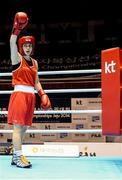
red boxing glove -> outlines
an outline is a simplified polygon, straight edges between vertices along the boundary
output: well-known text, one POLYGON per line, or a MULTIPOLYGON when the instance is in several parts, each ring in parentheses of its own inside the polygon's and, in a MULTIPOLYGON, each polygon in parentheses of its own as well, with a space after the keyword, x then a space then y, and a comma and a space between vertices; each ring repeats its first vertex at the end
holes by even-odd
POLYGON ((48 94, 44 94, 41 98, 41 108, 45 110, 52 108, 51 107, 51 103, 48 96, 46 95, 48 94))
POLYGON ((51 103, 48 96, 46 95, 48 94, 44 94, 46 93, 42 90, 39 90, 38 93, 41 98, 41 108, 45 110, 50 109, 51 109, 51 103))
POLYGON ((15 14, 14 22, 13 25, 12 34, 17 35, 18 36, 21 30, 24 29, 25 25, 26 26, 28 22, 28 17, 26 13, 22 12, 19 12, 15 14))

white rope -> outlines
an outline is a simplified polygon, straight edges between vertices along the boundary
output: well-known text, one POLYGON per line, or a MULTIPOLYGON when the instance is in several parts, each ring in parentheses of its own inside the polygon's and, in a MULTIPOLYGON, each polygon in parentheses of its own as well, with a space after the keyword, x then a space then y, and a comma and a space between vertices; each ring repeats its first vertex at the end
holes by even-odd
MULTIPOLYGON (((65 74, 79 74, 94 73, 101 73, 101 69, 94 69, 90 70, 72 70, 58 71, 50 71, 38 72, 38 75, 50 75, 65 74)), ((13 74, 11 73, 0 73, 0 76, 10 76, 13 74)))
MULTIPOLYGON (((89 89, 91 88, 87 89, 61 89, 49 90, 45 90, 46 93, 74 93, 87 92, 101 92, 101 88, 95 88, 89 89)), ((14 91, 9 90, 11 91, 0 91, 0 94, 10 94, 14 91)), ((35 92, 36 93, 37 93, 36 89, 35 92)))
MULTIPOLYGON (((48 110, 46 111, 34 111, 34 114, 38 114, 36 115, 43 114, 84 114, 85 113, 87 114, 91 113, 89 114, 94 113, 100 113, 103 111, 101 110, 48 110)), ((8 114, 8 111, 0 111, 0 114, 8 114)))
POLYGON ((0 76, 12 76, 12 73, 0 73, 0 76))
MULTIPOLYGON (((91 133, 101 133, 102 131, 102 129, 82 129, 78 130, 74 129, 64 129, 60 130, 62 129, 58 130, 60 129, 56 130, 58 129, 54 130, 53 129, 39 130, 29 130, 29 129, 25 132, 28 133, 78 133, 82 134, 91 133)), ((1 130, 0 128, 0 133, 11 133, 14 131, 12 130, 1 130)))
POLYGON ((80 73, 78 74, 89 73, 101 73, 101 69, 93 69, 91 70, 71 70, 57 71, 48 71, 42 72, 38 72, 38 75, 49 75, 62 74, 76 74, 80 73))

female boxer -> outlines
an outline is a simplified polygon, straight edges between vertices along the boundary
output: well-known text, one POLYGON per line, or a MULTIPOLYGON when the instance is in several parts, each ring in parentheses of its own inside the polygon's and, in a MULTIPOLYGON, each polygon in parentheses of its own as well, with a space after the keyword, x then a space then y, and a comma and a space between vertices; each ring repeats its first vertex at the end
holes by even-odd
POLYGON ((25 133, 27 129, 27 127, 32 125, 33 114, 34 112, 35 98, 34 89, 36 89, 41 99, 41 108, 45 110, 49 109, 51 108, 51 104, 49 98, 45 92, 44 91, 42 87, 37 74, 38 70, 38 64, 36 60, 31 57, 34 53, 35 39, 33 36, 24 36, 20 38, 17 40, 19 33, 25 28, 28 23, 28 17, 26 13, 22 12, 19 12, 15 14, 15 15, 12 32, 11 35, 10 40, 10 44, 11 60, 13 68, 12 75, 12 85, 14 86, 14 90, 10 98, 8 109, 8 124, 12 124, 13 126, 13 143, 14 151, 11 164, 23 168, 28 168, 32 167, 32 165, 22 153, 22 141, 25 133), (18 45, 17 47, 17 42, 18 40, 18 45))

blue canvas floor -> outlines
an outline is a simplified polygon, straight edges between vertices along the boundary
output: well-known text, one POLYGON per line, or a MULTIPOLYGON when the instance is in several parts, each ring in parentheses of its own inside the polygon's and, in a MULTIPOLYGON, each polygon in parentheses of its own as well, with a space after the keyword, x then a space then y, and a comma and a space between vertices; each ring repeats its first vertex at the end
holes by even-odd
POLYGON ((11 160, 11 156, 0 156, 0 180, 52 180, 84 180, 88 179, 92 180, 97 179, 106 179, 117 180, 122 179, 122 157, 114 157, 110 158, 104 157, 105 158, 99 157, 89 157, 69 158, 56 158, 48 157, 50 158, 44 157, 29 157, 29 159, 33 165, 31 169, 28 169, 18 168, 15 166, 11 166, 10 164, 11 160))

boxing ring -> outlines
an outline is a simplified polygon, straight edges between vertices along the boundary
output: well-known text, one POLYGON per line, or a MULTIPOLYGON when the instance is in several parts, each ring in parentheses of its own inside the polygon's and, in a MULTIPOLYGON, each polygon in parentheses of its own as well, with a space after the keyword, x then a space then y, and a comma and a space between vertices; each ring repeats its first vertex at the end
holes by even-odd
POLYGON ((9 165, 9 163, 11 160, 11 156, 3 156, 1 157, 0 158, 0 179, 7 180, 33 180, 31 179, 38 180, 79 180, 83 179, 84 180, 88 179, 92 180, 99 179, 105 179, 118 180, 122 179, 122 157, 94 157, 90 157, 70 158, 54 158, 50 157, 50 158, 39 157, 37 158, 33 157, 29 157, 32 163, 33 163, 33 167, 30 169, 23 169, 14 167, 9 165))
MULTIPOLYGON (((37 155, 37 157, 32 155, 29 158, 33 165, 31 169, 25 169, 17 168, 11 165, 10 167, 11 155, 7 156, 0 156, 0 179, 10 179, 8 180, 20 179, 25 180, 23 179, 47 180, 54 179, 59 180, 63 180, 70 179, 68 180, 95 179, 122 179, 122 146, 119 142, 120 153, 121 152, 120 156, 105 156, 101 157, 97 156, 84 156, 86 155, 81 156, 77 150, 73 155, 69 156, 58 155, 49 156, 49 154, 46 156, 37 155)), ((64 132, 71 133, 99 133, 106 133, 106 130, 108 135, 113 134, 121 136, 122 131, 122 127, 121 118, 117 121, 117 129, 115 125, 114 128, 111 126, 105 127, 108 125, 104 121, 102 129, 79 129, 81 130, 73 129, 65 129, 60 130, 54 129, 36 130, 28 129, 26 133, 66 133, 64 132)), ((59 114, 59 113, 63 114, 67 113, 72 114, 81 114, 88 113, 86 114, 99 113, 103 113, 104 108, 100 109, 92 110, 91 109, 87 110, 61 110, 38 111, 34 111, 34 114, 59 114)), ((104 89, 98 88, 92 89, 71 89, 49 90, 45 90, 46 93, 58 93, 89 92, 102 92, 104 89)), ((55 75, 56 74, 62 74, 93 73, 101 73, 101 69, 97 70, 89 70, 59 71, 55 71, 55 75)), ((48 72, 39 72, 39 75, 50 75, 54 73, 50 71, 48 72)), ((9 130, 4 130, 0 129, 0 133, 12 133, 12 130, 8 129, 9 130)), ((13 91, 0 91, 0 94, 11 94, 13 91)), ((0 76, 11 76, 11 73, 0 73, 0 76)), ((0 114, 4 114, 7 115, 7 111, 0 111, 0 114)), ((51 143, 47 144, 51 147, 51 143)), ((119 115, 121 114, 119 108, 119 115)), ((115 54, 118 52, 118 48, 117 51, 115 54)), ((107 70, 109 71, 109 67, 107 70)), ((68 145, 68 141, 66 144, 68 145)), ((57 147, 59 146, 57 143, 57 147)), ((77 145, 73 146, 76 147, 77 145)), ((109 125, 109 120, 108 123, 109 125)))

